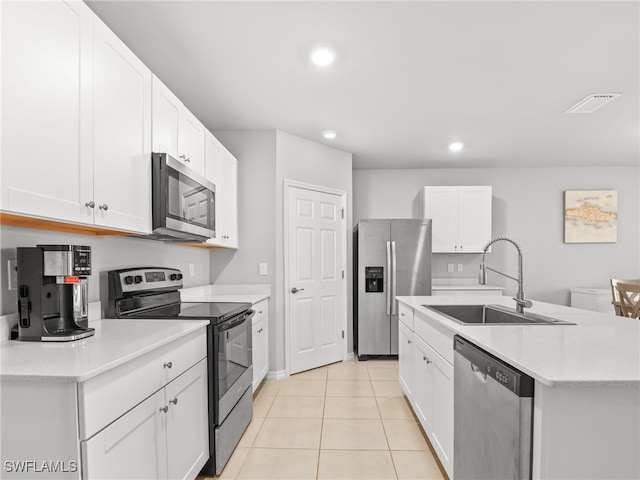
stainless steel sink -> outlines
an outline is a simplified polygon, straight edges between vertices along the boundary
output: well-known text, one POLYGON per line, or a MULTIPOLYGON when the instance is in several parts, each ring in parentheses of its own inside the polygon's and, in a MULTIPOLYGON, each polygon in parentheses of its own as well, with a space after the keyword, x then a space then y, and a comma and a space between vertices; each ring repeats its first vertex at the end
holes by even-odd
POLYGON ((513 309, 499 305, 422 305, 426 308, 440 313, 457 323, 463 325, 576 325, 573 323, 529 312, 523 313, 518 313, 513 309))

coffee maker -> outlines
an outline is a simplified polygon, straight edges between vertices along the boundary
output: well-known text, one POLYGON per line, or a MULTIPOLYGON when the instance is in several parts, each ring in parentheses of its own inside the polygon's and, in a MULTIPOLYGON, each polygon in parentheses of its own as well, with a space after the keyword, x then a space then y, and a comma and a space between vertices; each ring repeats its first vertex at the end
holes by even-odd
POLYGON ((19 313, 18 332, 18 341, 72 341, 93 335, 96 331, 88 326, 88 277, 91 273, 91 250, 89 246, 69 245, 39 245, 35 247, 17 247, 18 309, 19 313))

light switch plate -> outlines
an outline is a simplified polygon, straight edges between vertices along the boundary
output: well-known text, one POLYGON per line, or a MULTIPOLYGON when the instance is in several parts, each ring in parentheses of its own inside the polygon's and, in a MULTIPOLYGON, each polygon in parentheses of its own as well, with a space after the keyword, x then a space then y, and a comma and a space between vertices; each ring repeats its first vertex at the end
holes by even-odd
POLYGON ((463 272, 463 264, 457 264, 457 271, 459 272, 463 272))
POLYGON ((262 276, 269 274, 268 273, 267 263, 259 263, 259 275, 263 275, 262 276))
POLYGON ((448 264, 447 265, 447 272, 450 273, 454 272, 454 264, 450 263, 448 264))

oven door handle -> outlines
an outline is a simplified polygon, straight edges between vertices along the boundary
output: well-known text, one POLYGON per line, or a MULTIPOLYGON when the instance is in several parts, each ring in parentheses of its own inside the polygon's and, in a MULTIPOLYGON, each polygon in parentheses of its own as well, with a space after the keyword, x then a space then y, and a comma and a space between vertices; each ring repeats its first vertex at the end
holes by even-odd
POLYGON ((237 326, 243 323, 248 319, 252 317, 255 313, 255 311, 251 309, 243 314, 238 318, 231 319, 218 325, 217 331, 222 332, 228 330, 237 326))

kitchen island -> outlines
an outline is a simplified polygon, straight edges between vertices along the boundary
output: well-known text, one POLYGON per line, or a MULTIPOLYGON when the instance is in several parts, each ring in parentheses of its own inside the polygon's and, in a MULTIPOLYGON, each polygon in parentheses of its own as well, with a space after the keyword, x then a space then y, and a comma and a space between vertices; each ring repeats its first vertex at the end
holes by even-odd
POLYGON ((2 478, 173 478, 195 478, 209 456, 207 422, 206 321, 136 320, 107 319, 90 322, 96 331, 94 336, 72 342, 49 343, 8 340, 0 343, 1 444, 2 478))
POLYGON ((424 305, 469 305, 494 304, 513 307, 515 303, 510 297, 492 296, 398 297, 400 304, 400 381, 437 454, 450 477, 455 477, 453 470, 453 336, 457 334, 533 378, 535 382, 532 469, 534 479, 587 479, 640 478, 640 321, 589 311, 534 301, 532 312, 571 322, 576 325, 462 325, 435 311, 428 309, 424 305), (432 384, 425 390, 421 383, 425 379, 432 384), (417 360, 427 359, 423 365, 417 360))

